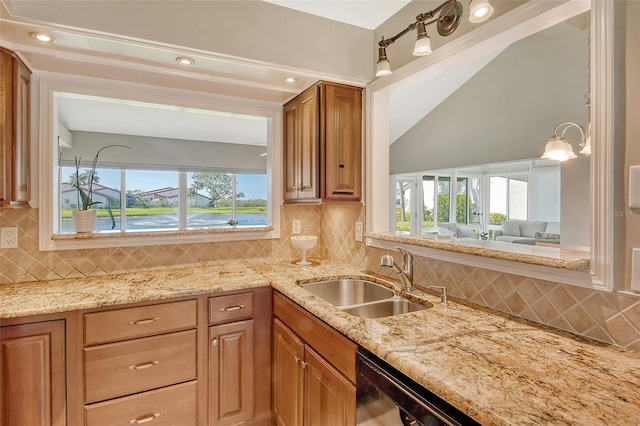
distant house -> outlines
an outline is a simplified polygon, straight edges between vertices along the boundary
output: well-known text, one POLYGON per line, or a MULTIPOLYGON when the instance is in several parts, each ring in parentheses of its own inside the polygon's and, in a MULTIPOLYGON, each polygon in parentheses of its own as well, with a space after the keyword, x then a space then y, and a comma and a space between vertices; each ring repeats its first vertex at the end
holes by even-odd
MULTIPOLYGON (((119 205, 120 199, 120 191, 94 182, 92 189, 93 194, 92 197, 93 202, 101 202, 110 206, 119 205)), ((74 209, 78 208, 79 195, 77 190, 67 182, 61 183, 61 204, 63 209, 74 209)), ((81 187, 86 193, 88 189, 86 185, 82 185, 81 187)), ((96 208, 104 207, 97 204, 96 208)))
MULTIPOLYGON (((142 192, 137 195, 140 198, 144 198, 149 201, 149 205, 153 207, 160 205, 178 205, 178 188, 168 187, 158 189, 142 192)), ((188 207, 208 207, 211 199, 203 195, 196 193, 196 196, 188 196, 188 207)))

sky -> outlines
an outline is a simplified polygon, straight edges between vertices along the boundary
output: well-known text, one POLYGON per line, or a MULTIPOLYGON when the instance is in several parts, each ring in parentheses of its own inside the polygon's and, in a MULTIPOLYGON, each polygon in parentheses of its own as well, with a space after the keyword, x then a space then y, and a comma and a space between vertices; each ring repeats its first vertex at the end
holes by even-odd
MULTIPOLYGON (((146 191, 168 187, 178 188, 178 172, 146 171, 133 171, 127 171, 127 190, 138 190, 146 191)), ((266 175, 250 175, 238 174, 236 191, 244 193, 245 197, 243 199, 247 200, 252 199, 266 199, 267 184, 266 183, 266 175)), ((98 169, 98 175, 100 179, 99 183, 106 186, 116 189, 120 189, 120 171, 111 169, 98 169)), ((62 181, 68 181, 69 176, 75 172, 75 168, 71 167, 64 167, 62 174, 62 181)), ((188 178, 188 186, 192 183, 188 178)))

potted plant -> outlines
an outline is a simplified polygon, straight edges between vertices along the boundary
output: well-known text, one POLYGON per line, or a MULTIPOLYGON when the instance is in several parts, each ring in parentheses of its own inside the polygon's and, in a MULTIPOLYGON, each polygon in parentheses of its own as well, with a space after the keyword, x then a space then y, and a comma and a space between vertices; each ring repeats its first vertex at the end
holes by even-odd
POLYGON ((75 182, 71 185, 77 190, 78 204, 78 209, 73 211, 72 214, 76 233, 90 233, 94 232, 97 213, 97 211, 89 208, 96 205, 101 204, 106 208, 112 223, 111 229, 115 229, 115 220, 112 212, 109 206, 105 203, 101 201, 93 201, 93 184, 96 177, 96 171, 100 152, 107 148, 118 147, 131 148, 124 145, 115 144, 105 146, 98 150, 94 158, 93 162, 85 188, 83 188, 80 179, 80 166, 81 158, 75 156, 75 164, 76 168, 75 177, 75 182))

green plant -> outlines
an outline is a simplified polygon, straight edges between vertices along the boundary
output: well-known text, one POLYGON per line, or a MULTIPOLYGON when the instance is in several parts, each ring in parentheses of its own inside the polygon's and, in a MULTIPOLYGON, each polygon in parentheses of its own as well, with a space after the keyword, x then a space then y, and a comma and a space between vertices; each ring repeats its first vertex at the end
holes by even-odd
POLYGON ((99 201, 93 201, 93 184, 96 179, 96 171, 100 152, 107 148, 116 147, 122 147, 130 149, 130 146, 115 144, 105 146, 98 150, 94 158, 90 172, 86 180, 86 190, 82 188, 80 174, 80 169, 81 157, 75 157, 75 163, 76 169, 75 176, 75 180, 72 185, 77 191, 78 197, 78 202, 79 210, 87 210, 92 206, 100 204, 104 205, 108 213, 112 223, 112 229, 115 229, 115 220, 112 212, 110 206, 103 202, 99 201))

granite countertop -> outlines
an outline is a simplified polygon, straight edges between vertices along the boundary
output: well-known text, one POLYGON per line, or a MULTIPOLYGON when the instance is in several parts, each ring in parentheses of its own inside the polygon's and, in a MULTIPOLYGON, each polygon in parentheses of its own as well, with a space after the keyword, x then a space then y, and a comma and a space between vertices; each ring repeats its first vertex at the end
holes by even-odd
POLYGON ((401 243, 459 253, 475 255, 496 259, 516 261, 527 264, 544 266, 575 271, 588 271, 590 267, 590 252, 573 247, 555 247, 520 244, 468 238, 440 237, 433 235, 398 235, 394 233, 370 233, 365 237, 380 240, 401 243))
POLYGON ((193 295, 268 286, 272 286, 321 319, 480 422, 489 425, 637 425, 640 418, 640 354, 577 337, 570 334, 455 302, 443 307, 438 296, 429 295, 419 296, 431 307, 422 311, 379 319, 361 319, 343 312, 299 287, 298 283, 330 278, 365 277, 391 287, 393 283, 339 262, 320 261, 313 267, 301 267, 288 262, 266 263, 239 263, 88 278, 4 285, 0 287, 0 318, 7 318, 193 295))

